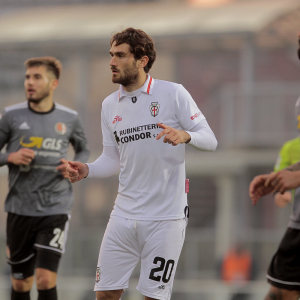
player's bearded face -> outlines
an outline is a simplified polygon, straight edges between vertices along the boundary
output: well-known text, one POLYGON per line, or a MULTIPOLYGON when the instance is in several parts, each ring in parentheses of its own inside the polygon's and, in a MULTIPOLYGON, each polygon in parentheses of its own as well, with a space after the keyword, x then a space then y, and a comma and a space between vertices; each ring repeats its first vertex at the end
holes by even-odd
POLYGON ((31 102, 38 103, 42 101, 44 99, 49 96, 50 92, 50 89, 51 79, 49 75, 44 66, 39 66, 41 67, 34 67, 27 69, 25 76, 24 86, 25 88, 25 92, 27 100, 31 102))
POLYGON ((127 86, 129 86, 133 84, 137 81, 138 75, 139 74, 138 69, 136 65, 136 61, 134 60, 132 64, 130 66, 126 67, 123 68, 123 70, 116 68, 118 67, 112 66, 111 65, 111 69, 112 71, 116 71, 118 72, 117 74, 113 74, 112 78, 112 82, 114 83, 118 83, 126 87, 127 86))
POLYGON ((38 91, 34 94, 32 94, 26 93, 27 99, 27 100, 31 102, 38 103, 42 101, 44 99, 49 96, 50 92, 50 91, 49 87, 46 87, 42 90, 38 91))

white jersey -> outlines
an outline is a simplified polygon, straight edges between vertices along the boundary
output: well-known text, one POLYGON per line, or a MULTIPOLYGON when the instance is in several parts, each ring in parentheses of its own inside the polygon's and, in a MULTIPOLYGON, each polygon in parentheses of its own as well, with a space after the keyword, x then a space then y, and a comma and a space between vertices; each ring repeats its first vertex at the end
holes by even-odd
POLYGON ((187 196, 185 190, 185 144, 174 146, 163 142, 163 138, 156 140, 156 136, 163 130, 157 126, 157 123, 163 123, 176 129, 190 131, 201 121, 205 118, 188 92, 182 85, 160 80, 154 80, 149 74, 147 80, 142 88, 133 92, 125 92, 121 85, 119 90, 109 96, 104 100, 102 108, 102 121, 103 145, 108 147, 116 146, 120 155, 120 169, 118 193, 112 214, 118 216, 130 219, 143 220, 173 220, 185 217, 184 210, 187 204, 187 196))

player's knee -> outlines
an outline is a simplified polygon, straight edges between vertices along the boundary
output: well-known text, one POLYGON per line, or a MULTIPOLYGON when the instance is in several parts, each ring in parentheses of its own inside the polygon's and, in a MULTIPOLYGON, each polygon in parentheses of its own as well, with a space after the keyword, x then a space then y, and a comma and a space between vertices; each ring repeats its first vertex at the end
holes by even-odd
POLYGON ((20 280, 18 279, 13 279, 12 281, 12 285, 13 289, 17 292, 26 292, 30 291, 33 283, 33 276, 28 278, 20 280))
POLYGON ((53 279, 46 275, 39 275, 41 276, 37 276, 36 281, 37 289, 40 290, 46 290, 54 287, 55 286, 55 282, 53 282, 53 279))
POLYGON ((110 291, 97 291, 96 294, 96 299, 99 300, 119 300, 123 291, 124 290, 114 290, 110 291))

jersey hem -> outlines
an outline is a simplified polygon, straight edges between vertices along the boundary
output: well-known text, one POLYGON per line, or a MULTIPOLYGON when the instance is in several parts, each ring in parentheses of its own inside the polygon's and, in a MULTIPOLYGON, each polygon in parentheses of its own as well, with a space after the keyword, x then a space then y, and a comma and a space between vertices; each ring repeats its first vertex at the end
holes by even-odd
POLYGON ((184 219, 187 217, 183 214, 176 216, 162 217, 164 216, 158 217, 159 216, 151 217, 147 217, 139 215, 134 216, 132 215, 120 214, 112 211, 111 216, 116 216, 131 220, 151 221, 157 221, 174 220, 184 219))
POLYGON ((124 286, 112 287, 96 287, 95 285, 94 290, 95 291, 106 291, 119 290, 123 290, 127 288, 128 288, 129 285, 128 284, 124 286))

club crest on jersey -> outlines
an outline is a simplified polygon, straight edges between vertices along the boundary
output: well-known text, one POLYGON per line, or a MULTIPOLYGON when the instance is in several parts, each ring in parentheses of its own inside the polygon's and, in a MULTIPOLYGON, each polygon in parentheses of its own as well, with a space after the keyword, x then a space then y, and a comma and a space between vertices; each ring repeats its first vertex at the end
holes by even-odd
POLYGON ((97 266, 95 280, 97 284, 100 280, 100 274, 101 274, 99 266, 98 268, 97 266))
POLYGON ((67 129, 66 125, 64 123, 60 122, 55 124, 55 129, 56 133, 60 135, 64 135, 66 133, 67 129))
POLYGON ((158 103, 159 102, 152 102, 150 106, 149 105, 150 111, 152 116, 155 117, 158 115, 160 106, 158 103))
POLYGON ((132 99, 132 103, 136 103, 137 101, 137 97, 135 96, 130 99, 132 99))

